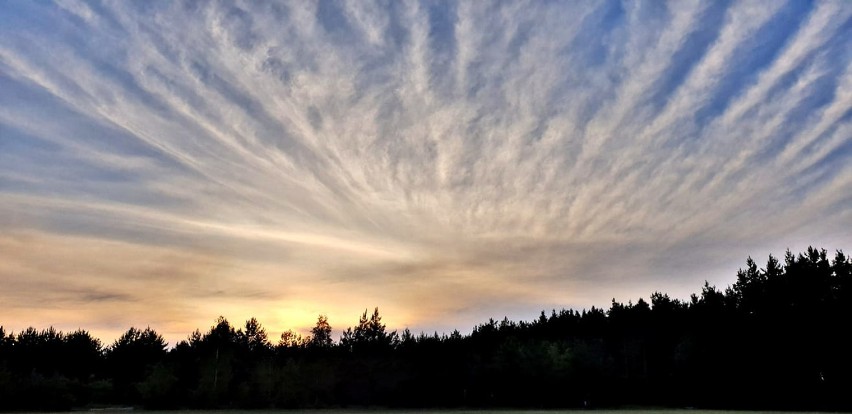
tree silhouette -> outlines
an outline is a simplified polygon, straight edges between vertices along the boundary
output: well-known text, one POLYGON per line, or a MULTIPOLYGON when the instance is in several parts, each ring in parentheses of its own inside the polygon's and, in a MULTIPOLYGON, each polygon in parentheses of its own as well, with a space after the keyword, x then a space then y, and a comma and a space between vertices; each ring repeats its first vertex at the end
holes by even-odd
POLYGON ((381 321, 381 317, 377 306, 368 320, 366 308, 359 320, 359 323, 354 328, 348 328, 343 334, 341 341, 341 345, 354 351, 379 350, 392 348, 398 343, 398 336, 395 331, 390 333, 386 332, 386 326, 381 321))
POLYGON ((316 348, 330 348, 333 344, 333 340, 331 336, 332 332, 332 328, 328 321, 327 315, 319 315, 316 324, 311 330, 311 336, 309 342, 309 346, 316 348))
POLYGON ((281 349, 298 349, 303 348, 309 345, 311 337, 306 338, 296 332, 292 330, 287 330, 281 334, 279 341, 276 348, 281 349))
POLYGON ((253 317, 246 321, 244 331, 242 334, 242 339, 246 348, 251 352, 263 352, 271 349, 271 343, 269 342, 267 334, 265 330, 255 317, 253 317))
POLYGON ((69 378, 80 381, 87 380, 99 373, 101 366, 103 348, 99 339, 93 337, 85 330, 79 329, 66 335, 65 334, 62 359, 64 363, 65 369, 63 374, 69 378))
POLYGON ((149 327, 143 330, 131 327, 114 342, 105 352, 106 358, 107 372, 113 383, 117 393, 122 399, 135 402, 139 400, 137 385, 146 378, 154 366, 164 360, 167 354, 167 344, 161 335, 149 327))

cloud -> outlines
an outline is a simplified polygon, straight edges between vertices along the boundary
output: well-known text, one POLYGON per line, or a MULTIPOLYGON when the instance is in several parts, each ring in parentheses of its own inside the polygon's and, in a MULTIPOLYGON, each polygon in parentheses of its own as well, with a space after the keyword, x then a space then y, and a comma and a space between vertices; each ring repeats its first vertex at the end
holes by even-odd
POLYGON ((112 334, 135 324, 161 327, 175 339, 223 314, 237 320, 254 315, 278 330, 309 327, 317 313, 328 313, 336 327, 352 323, 364 307, 381 306, 393 326, 411 325, 417 330, 464 328, 490 316, 533 317, 543 307, 606 305, 613 296, 625 300, 660 290, 684 297, 707 280, 720 286, 730 283, 744 259, 812 245, 848 249, 852 183, 850 135, 852 106, 851 6, 843 2, 563 3, 296 2, 292 3, 68 3, 16 3, 0 11, 0 104, 0 224, 2 300, 12 327, 38 323, 96 327, 112 334))

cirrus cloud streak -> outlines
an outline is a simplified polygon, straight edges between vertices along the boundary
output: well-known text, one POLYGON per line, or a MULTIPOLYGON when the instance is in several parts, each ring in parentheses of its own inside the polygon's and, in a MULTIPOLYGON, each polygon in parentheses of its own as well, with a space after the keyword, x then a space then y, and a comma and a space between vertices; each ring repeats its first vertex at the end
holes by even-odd
POLYGON ((844 2, 597 2, 593 3, 313 2, 94 2, 9 3, 0 14, 0 276, 4 324, 18 330, 29 324, 88 327, 112 337, 131 324, 149 324, 176 339, 223 313, 236 320, 254 315, 276 330, 308 327, 316 313, 327 312, 340 327, 351 323, 364 307, 380 305, 392 326, 427 330, 465 328, 487 317, 530 317, 543 307, 606 305, 613 296, 626 300, 661 290, 683 297, 705 281, 726 285, 746 255, 758 257, 811 245, 848 249, 852 219, 852 64, 852 6, 844 2))

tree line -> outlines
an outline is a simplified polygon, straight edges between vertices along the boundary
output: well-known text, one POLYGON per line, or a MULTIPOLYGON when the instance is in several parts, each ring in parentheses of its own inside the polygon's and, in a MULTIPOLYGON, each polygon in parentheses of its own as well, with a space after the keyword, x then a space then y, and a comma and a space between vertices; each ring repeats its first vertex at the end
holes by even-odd
POLYGON ((733 285, 721 290, 707 284, 687 300, 674 299, 660 292, 627 304, 613 300, 609 308, 543 312, 535 321, 490 320, 473 328, 471 333, 432 334, 388 331, 377 308, 371 313, 365 310, 355 326, 345 329, 338 340, 332 339, 332 328, 326 316, 320 316, 307 337, 288 330, 274 343, 254 317, 238 328, 222 316, 206 331, 197 330, 171 348, 155 330, 131 328, 108 346, 82 329, 65 334, 52 328, 11 333, 0 327, 0 410, 65 410, 78 407, 133 406, 152 408, 479 407, 571 408, 634 405, 714 408, 852 410, 852 349, 847 338, 852 324, 852 260, 839 251, 830 260, 826 251, 810 248, 796 256, 788 251, 781 262, 771 255, 762 269, 749 257, 733 285))

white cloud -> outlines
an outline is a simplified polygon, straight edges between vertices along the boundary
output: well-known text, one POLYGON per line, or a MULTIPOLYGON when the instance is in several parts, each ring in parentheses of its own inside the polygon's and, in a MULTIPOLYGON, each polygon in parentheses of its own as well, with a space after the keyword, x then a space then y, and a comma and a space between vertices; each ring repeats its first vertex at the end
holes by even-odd
MULTIPOLYGON (((0 29, 0 87, 15 92, 0 98, 0 213, 0 229, 39 236, 48 248, 33 251, 15 236, 0 241, 27 251, 18 257, 1 252, 0 282, 61 305, 88 291, 93 298, 121 297, 133 289, 126 276, 148 277, 135 260, 123 265, 105 254, 100 279, 88 279, 80 269, 92 269, 99 247, 158 259, 160 244, 179 257, 201 257, 210 265, 176 277, 202 280, 224 292, 210 308, 175 309, 167 329, 174 333, 188 325, 202 326, 217 315, 215 305, 246 317, 253 303, 284 310, 266 315, 277 323, 309 324, 317 311, 356 316, 365 305, 388 307, 389 320, 422 328, 471 325, 481 315, 531 317, 542 307, 606 305, 612 296, 627 299, 659 290, 685 296, 708 278, 719 286, 729 282, 746 255, 762 257, 776 249, 813 242, 834 249, 852 241, 841 229, 848 219, 852 173, 849 150, 852 50, 840 40, 848 37, 852 7, 840 1, 817 2, 797 27, 774 25, 793 7, 779 2, 736 2, 727 9, 712 3, 633 4, 603 3, 460 3, 431 16, 429 3, 385 3, 350 1, 323 8, 312 2, 207 4, 195 10, 182 3, 62 3, 60 12, 40 15, 56 32, 28 22, 34 11, 54 11, 51 5, 17 5, 1 12, 7 24, 0 29), (36 289, 21 280, 20 272, 41 278, 80 276, 76 290, 36 289), (23 268, 40 253, 64 264, 48 277, 23 268), (747 55, 762 47, 772 47, 768 62, 752 62, 747 55), (286 304, 258 295, 289 291, 286 304), (755 36, 768 33, 780 40, 763 44, 755 36)), ((186 289, 134 294, 130 308, 140 311, 192 294, 186 289)), ((77 310, 84 319, 96 312, 84 300, 77 310)), ((0 293, 3 303, 23 305, 0 293)))

